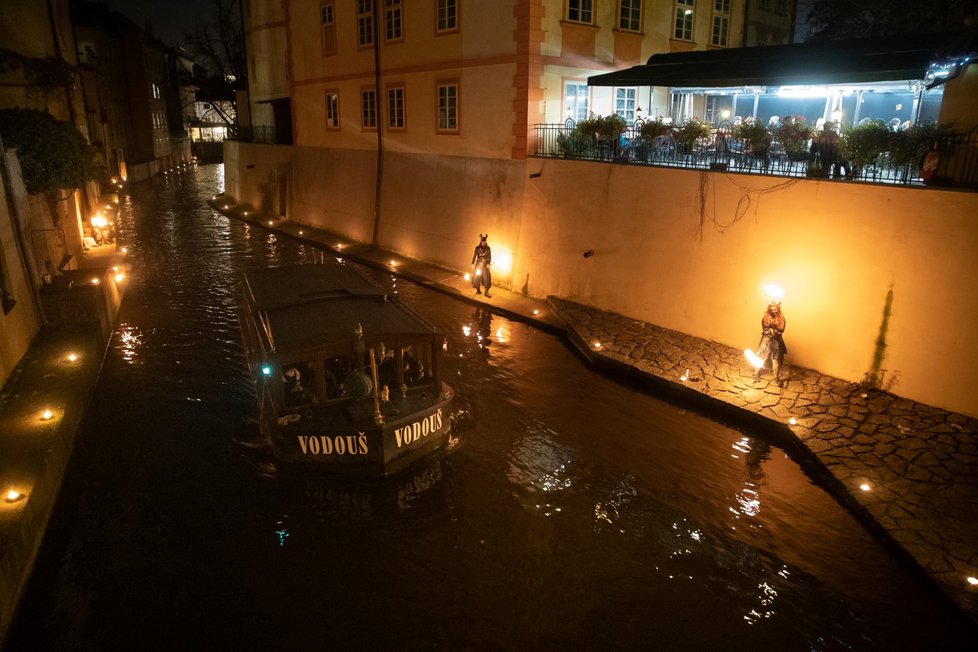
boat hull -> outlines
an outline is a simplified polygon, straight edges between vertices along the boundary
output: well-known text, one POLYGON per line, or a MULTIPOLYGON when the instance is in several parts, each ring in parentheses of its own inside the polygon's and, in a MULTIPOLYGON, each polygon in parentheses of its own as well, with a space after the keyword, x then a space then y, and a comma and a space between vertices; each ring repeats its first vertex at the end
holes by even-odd
POLYGON ((283 463, 340 474, 370 477, 391 475, 447 447, 452 434, 453 419, 451 414, 452 390, 445 384, 439 399, 420 409, 400 404, 401 409, 388 405, 383 410, 383 423, 376 423, 372 420, 355 422, 345 419, 325 418, 313 409, 302 415, 290 415, 296 420, 269 418, 263 419, 276 458, 283 463))

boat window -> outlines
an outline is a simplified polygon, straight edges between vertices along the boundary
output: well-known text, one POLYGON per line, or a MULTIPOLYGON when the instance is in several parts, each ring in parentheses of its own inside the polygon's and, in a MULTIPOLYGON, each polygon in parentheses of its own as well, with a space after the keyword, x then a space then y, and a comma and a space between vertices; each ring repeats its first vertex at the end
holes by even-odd
POLYGON ((344 398, 347 394, 344 384, 345 380, 353 369, 353 363, 349 355, 327 357, 324 361, 325 385, 326 398, 330 400, 344 398))
POLYGON ((424 344, 415 344, 403 347, 401 353, 404 383, 408 387, 414 387, 432 384, 431 348, 430 344, 424 344))
POLYGON ((316 378, 311 364, 304 362, 283 366, 282 377, 285 405, 290 408, 305 406, 316 402, 316 378))
POLYGON ((383 342, 378 342, 353 358, 353 368, 346 376, 343 385, 345 396, 349 396, 357 400, 372 396, 373 392, 372 372, 370 354, 370 350, 373 350, 379 386, 387 385, 389 390, 393 391, 396 387, 396 365, 394 357, 394 348, 386 346, 383 342))

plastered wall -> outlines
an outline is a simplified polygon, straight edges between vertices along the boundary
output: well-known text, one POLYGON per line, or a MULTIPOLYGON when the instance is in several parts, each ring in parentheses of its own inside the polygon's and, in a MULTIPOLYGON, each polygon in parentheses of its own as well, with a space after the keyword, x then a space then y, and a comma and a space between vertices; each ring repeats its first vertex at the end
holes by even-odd
MULTIPOLYGON (((553 294, 739 348, 756 346, 766 299, 761 287, 770 282, 785 287, 787 362, 856 382, 874 371, 895 394, 978 417, 978 348, 972 325, 978 322, 978 194, 938 190, 541 159, 505 160, 386 154, 379 241, 382 247, 460 271, 466 269, 479 232, 488 232, 495 256, 512 256, 511 270, 494 269, 498 283, 540 298, 553 294)), ((289 175, 294 208, 289 217, 369 242, 372 238, 376 160, 371 153, 295 147, 289 175)), ((285 148, 276 148, 273 156, 252 152, 261 146, 233 143, 226 146, 228 193, 244 199, 261 195, 254 185, 288 167, 285 148), (254 169, 244 169, 243 159, 259 162, 254 169)))
POLYGON ((4 385, 17 364, 26 352, 40 328, 40 324, 27 267, 32 261, 25 262, 22 251, 17 242, 18 234, 6 195, 9 191, 26 197, 18 160, 14 151, 8 151, 5 156, 0 156, 0 165, 6 165, 7 173, 0 176, 0 259, 5 285, 10 298, 17 303, 5 314, 0 310, 0 388, 4 385), (8 189, 3 182, 6 177, 16 188, 8 189))

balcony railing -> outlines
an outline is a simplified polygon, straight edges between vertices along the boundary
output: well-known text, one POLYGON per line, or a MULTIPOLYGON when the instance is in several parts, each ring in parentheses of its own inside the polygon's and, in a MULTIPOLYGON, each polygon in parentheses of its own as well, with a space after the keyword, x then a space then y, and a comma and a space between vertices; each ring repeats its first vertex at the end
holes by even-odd
POLYGON ((729 132, 714 130, 708 138, 703 138, 690 145, 679 144, 672 135, 659 136, 652 140, 643 139, 636 127, 628 128, 618 139, 584 138, 574 132, 573 120, 564 124, 535 124, 535 138, 531 156, 689 169, 729 171, 787 177, 825 178, 838 176, 873 183, 916 185, 926 184, 964 188, 978 188, 978 128, 965 135, 955 134, 944 137, 936 144, 936 169, 923 172, 920 165, 894 165, 888 152, 879 155, 872 164, 856 168, 847 163, 835 171, 831 162, 817 158, 809 151, 790 153, 776 140, 764 152, 754 152, 743 142, 730 136, 729 132))

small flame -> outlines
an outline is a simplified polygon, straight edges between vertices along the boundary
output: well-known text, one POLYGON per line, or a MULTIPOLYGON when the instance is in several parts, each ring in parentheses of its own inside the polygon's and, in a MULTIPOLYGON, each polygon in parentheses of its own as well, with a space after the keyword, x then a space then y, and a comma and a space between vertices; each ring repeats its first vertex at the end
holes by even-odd
POLYGON ((768 284, 762 287, 770 299, 779 301, 783 299, 784 294, 784 290, 782 287, 775 284, 768 284))
POLYGON ((764 361, 755 354, 750 348, 744 350, 744 354, 746 358, 752 366, 758 369, 762 368, 764 365, 764 361))

